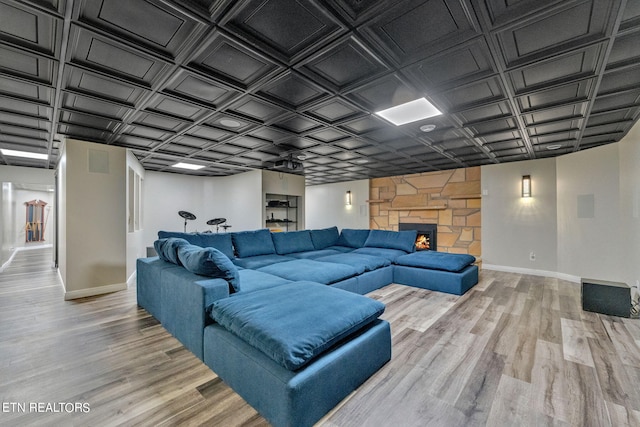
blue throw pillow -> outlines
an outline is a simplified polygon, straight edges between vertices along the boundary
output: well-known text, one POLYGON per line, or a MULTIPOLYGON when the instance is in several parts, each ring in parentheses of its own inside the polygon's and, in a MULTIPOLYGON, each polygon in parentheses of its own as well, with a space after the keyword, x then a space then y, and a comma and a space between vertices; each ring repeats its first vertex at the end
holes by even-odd
POLYGON ((200 233, 200 240, 201 244, 198 246, 207 247, 212 247, 220 251, 228 257, 230 258, 234 258, 234 252, 231 235, 230 233, 200 233))
POLYGON ((261 229, 261 230, 238 232, 232 234, 232 240, 238 256, 242 258, 252 256, 274 254, 276 253, 272 238, 271 233, 268 229, 261 229))
POLYGON ((333 227, 324 229, 310 230, 311 237, 315 250, 320 250, 335 245, 339 239, 339 235, 337 227, 333 227))
POLYGON ((410 253, 415 251, 415 243, 417 235, 417 230, 401 231, 371 230, 371 231, 363 247, 372 247, 390 249, 398 249, 410 253))
POLYGON ((342 229, 337 244, 339 246, 344 246, 356 248, 360 248, 364 246, 365 242, 369 236, 370 230, 366 229, 342 229))
POLYGON ((307 230, 302 230, 298 231, 272 233, 272 238, 276 253, 282 255, 299 252, 312 251, 315 249, 312 241, 310 232, 307 230))
POLYGON ((160 259, 164 261, 174 263, 172 264, 182 265, 179 259, 178 255, 178 251, 180 247, 191 244, 187 240, 180 238, 171 237, 167 238, 159 239, 154 242, 154 248, 160 259))
POLYGON ((184 239, 191 244, 199 246, 202 246, 200 237, 200 233, 190 233, 180 232, 164 231, 160 230, 162 231, 158 231, 158 238, 161 239, 171 238, 171 237, 184 239))
POLYGON ((217 278, 221 278, 227 280, 235 292, 240 291, 240 282, 238 270, 228 257, 218 250, 212 247, 204 248, 193 245, 184 245, 179 248, 178 253, 179 258, 186 269, 192 273, 217 278))

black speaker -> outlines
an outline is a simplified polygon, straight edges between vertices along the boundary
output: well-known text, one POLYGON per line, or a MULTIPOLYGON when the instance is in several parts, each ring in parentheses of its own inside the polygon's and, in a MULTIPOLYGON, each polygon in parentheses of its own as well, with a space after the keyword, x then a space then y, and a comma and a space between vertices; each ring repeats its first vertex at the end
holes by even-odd
POLYGON ((630 318, 631 308, 631 290, 629 286, 623 283, 612 282, 592 279, 583 278, 581 281, 582 289, 582 310, 615 316, 630 318))

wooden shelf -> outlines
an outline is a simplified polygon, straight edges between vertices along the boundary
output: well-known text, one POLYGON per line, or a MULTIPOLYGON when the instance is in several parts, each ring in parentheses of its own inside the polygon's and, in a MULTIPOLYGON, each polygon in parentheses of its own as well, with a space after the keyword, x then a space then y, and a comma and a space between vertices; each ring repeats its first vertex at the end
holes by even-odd
POLYGON ((453 195, 449 196, 449 199, 481 199, 482 196, 479 194, 462 194, 460 195, 453 195))
POLYGON ((367 199, 369 200, 365 200, 365 202, 370 203, 382 203, 389 202, 392 200, 388 199, 367 199))
POLYGON ((445 204, 443 205, 422 206, 404 207, 392 207, 386 210, 392 211, 419 210, 442 210, 447 209, 447 205, 445 204))

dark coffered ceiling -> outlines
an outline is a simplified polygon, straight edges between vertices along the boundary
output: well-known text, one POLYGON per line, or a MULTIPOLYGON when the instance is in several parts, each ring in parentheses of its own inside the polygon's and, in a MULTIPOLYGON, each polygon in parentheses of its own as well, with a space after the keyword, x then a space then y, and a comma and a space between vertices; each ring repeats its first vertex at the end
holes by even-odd
POLYGON ((276 161, 291 158, 302 163, 308 185, 557 156, 621 140, 640 115, 640 0, 426 0, 384 1, 338 0, 315 1, 277 0, 245 1, 185 0, 0 0, 0 148, 48 153, 48 161, 0 156, 0 164, 55 168, 62 140, 68 137, 129 148, 147 170, 178 172, 170 166, 180 160, 207 166, 194 175, 223 176, 255 169, 272 169, 276 161), (428 97, 444 114, 439 117, 397 127, 373 115, 375 111, 421 97, 428 97), (437 127, 428 134, 419 129, 427 123, 437 127))

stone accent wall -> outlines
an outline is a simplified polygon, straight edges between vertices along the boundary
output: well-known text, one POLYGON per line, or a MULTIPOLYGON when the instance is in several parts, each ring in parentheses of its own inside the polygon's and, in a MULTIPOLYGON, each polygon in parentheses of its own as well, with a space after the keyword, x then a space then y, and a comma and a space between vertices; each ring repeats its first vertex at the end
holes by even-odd
POLYGON ((383 178, 370 179, 370 229, 398 230, 399 222, 424 223, 434 223, 438 225, 438 234, 437 239, 438 251, 470 254, 477 257, 481 256, 481 200, 480 167, 459 169, 383 178))

